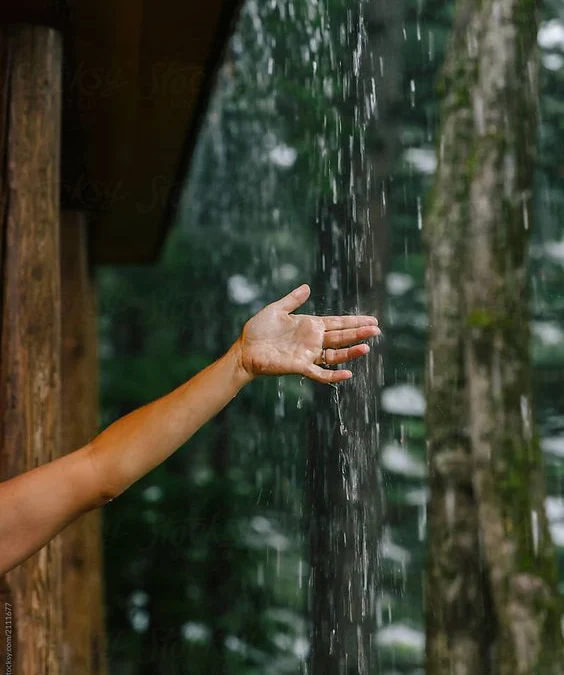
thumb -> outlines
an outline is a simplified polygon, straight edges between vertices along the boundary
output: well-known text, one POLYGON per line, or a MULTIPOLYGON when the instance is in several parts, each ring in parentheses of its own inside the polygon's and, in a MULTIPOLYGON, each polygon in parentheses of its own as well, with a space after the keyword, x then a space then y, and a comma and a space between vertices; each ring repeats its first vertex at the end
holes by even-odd
POLYGON ((279 308, 289 313, 291 313, 305 303, 310 296, 311 290, 307 284, 304 284, 295 289, 275 303, 279 308))

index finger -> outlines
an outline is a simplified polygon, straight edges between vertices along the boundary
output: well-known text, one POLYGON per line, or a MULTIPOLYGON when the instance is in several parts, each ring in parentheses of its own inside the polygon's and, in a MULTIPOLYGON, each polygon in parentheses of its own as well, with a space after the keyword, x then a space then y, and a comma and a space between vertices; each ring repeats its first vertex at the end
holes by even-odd
POLYGON ((302 305, 303 305, 308 298, 311 292, 311 290, 308 284, 303 284, 296 288, 282 298, 273 303, 272 304, 277 306, 287 312, 290 313, 294 311, 302 305))
POLYGON ((340 316, 324 316, 318 317, 323 320, 326 330, 340 330, 350 328, 357 328, 369 325, 378 325, 378 321, 375 316, 363 315, 342 315, 340 316))

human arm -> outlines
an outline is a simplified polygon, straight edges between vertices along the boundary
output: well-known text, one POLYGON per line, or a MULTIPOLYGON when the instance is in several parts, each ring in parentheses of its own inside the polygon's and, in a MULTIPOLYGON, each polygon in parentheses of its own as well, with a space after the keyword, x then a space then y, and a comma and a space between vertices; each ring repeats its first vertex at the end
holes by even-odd
POLYGON ((20 563, 39 549, 76 517, 115 498, 136 481, 160 464, 233 399, 244 386, 260 375, 300 374, 326 384, 350 378, 350 371, 324 369, 319 366, 321 349, 327 348, 327 362, 331 365, 355 359, 367 353, 369 345, 353 343, 379 334, 374 317, 318 317, 290 314, 307 300, 310 287, 302 286, 278 301, 267 306, 248 321, 239 337, 225 354, 173 391, 117 420, 84 447, 0 484, 0 574, 20 563))

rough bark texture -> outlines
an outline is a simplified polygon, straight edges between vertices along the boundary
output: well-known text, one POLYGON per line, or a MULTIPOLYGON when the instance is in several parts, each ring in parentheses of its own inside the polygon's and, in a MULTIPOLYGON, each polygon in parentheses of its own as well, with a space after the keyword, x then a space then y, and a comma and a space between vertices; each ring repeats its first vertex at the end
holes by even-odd
MULTIPOLYGON (((96 309, 96 295, 93 275, 88 263, 87 230, 84 213, 62 212, 61 224, 62 348, 62 447, 65 454, 84 445, 95 436, 98 429, 98 374, 96 309)), ((68 526, 62 534, 63 544, 63 675, 102 675, 107 672, 106 664, 103 603, 103 569, 102 560, 101 509, 86 514, 68 526)))
MULTIPOLYGON (((373 675, 377 670, 376 632, 377 628, 378 544, 383 517, 383 488, 378 459, 378 394, 380 386, 381 348, 373 342, 371 354, 353 366, 355 377, 351 382, 338 387, 338 412, 335 389, 329 386, 317 388, 308 471, 311 515, 311 542, 313 634, 310 671, 315 675, 373 675)), ((356 137, 351 148, 346 140, 342 193, 349 196, 341 204, 326 206, 321 210, 318 225, 318 277, 315 284, 317 293, 325 299, 323 307, 316 307, 317 313, 339 313, 355 311, 382 316, 387 254, 387 217, 383 197, 396 150, 395 111, 401 92, 401 29, 403 1, 372 0, 363 7, 367 42, 362 52, 358 79, 351 88, 347 109, 355 111, 355 125, 366 124, 364 139, 356 137), (365 113, 374 90, 378 101, 378 114, 365 113), (385 75, 379 71, 380 56, 386 64, 385 75)))
POLYGON ((541 451, 531 414, 531 397, 526 253, 531 222, 534 148, 536 136, 536 64, 537 4, 532 0, 460 0, 459 15, 463 20, 447 57, 439 168, 427 229, 431 329, 427 383, 429 452, 432 494, 430 511, 427 602, 428 628, 427 667, 428 675, 475 672, 497 675, 551 675, 564 672, 564 661, 555 562, 544 507, 544 480, 541 451), (468 647, 477 660, 470 666, 461 655, 459 636, 464 636, 464 621, 474 628, 468 647), (445 515, 451 514, 458 551, 445 545, 445 515), (449 496, 449 484, 461 486, 449 496), (456 476, 469 476, 462 487, 456 476), (452 620, 451 606, 460 620, 452 620))
POLYGON ((526 257, 531 216, 537 97, 536 54, 537 16, 534 0, 492 0, 482 3, 479 14, 479 54, 477 80, 471 92, 474 115, 474 169, 470 178, 470 207, 464 296, 466 304, 465 361, 468 377, 470 425, 480 528, 499 632, 497 673, 564 673, 564 660, 554 555, 544 508, 544 480, 541 449, 532 422, 528 317, 528 279, 526 257))
POLYGON ((467 408, 462 342, 463 328, 463 309, 459 283, 461 258, 463 254, 469 210, 468 168, 471 159, 473 126, 470 93, 476 68, 475 36, 476 17, 469 21, 476 0, 460 0, 440 85, 444 93, 439 151, 440 156, 432 200, 425 222, 424 234, 428 255, 427 279, 430 328, 426 376, 427 402, 426 417, 430 496, 427 515, 428 529, 428 551, 425 595, 426 613, 427 670, 430 675, 489 673, 488 646, 493 636, 487 625, 489 601, 487 585, 483 579, 478 534, 476 503, 472 482, 470 438, 467 432, 465 416, 467 408))
MULTIPOLYGON (((4 113, 2 172, 3 239, 2 254, 2 327, 0 393, 1 426, 0 477, 6 479, 53 459, 60 453, 60 363, 59 172, 61 93, 61 39, 57 33, 48 28, 23 26, 0 29, 0 45, 8 60, 2 72, 2 98, 8 102, 4 113)), ((61 537, 56 537, 38 553, 3 577, 1 584, 12 607, 12 667, 16 675, 57 674, 61 672, 61 631, 62 609, 61 569, 61 537)))

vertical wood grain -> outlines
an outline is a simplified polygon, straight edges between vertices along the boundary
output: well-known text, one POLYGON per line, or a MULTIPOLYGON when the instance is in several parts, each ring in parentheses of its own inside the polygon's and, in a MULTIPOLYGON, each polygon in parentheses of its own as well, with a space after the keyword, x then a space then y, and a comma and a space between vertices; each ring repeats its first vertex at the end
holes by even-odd
MULTIPOLYGON (((93 276, 88 264, 87 235, 87 223, 83 213, 76 211, 64 211, 61 216, 62 347, 62 447, 65 454, 85 445, 96 434, 98 426, 98 369, 96 319, 96 294, 93 276)), ((103 603, 101 511, 97 510, 86 514, 67 527, 63 533, 63 675, 102 675, 106 673, 103 603)))
MULTIPOLYGON (((59 241, 59 194, 62 38, 55 30, 38 26, 15 26, 1 28, 2 53, 10 56, 3 69, 2 96, 8 96, 2 121, 3 209, 2 284, 2 333, 0 371, 0 421, 1 425, 0 478, 6 479, 56 458, 61 450, 60 407, 60 355, 61 351, 59 241)), ((1 587, 10 595, 13 614, 13 675, 59 675, 61 667, 61 622, 62 606, 61 537, 55 537, 47 546, 3 577, 1 587)))

